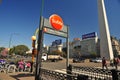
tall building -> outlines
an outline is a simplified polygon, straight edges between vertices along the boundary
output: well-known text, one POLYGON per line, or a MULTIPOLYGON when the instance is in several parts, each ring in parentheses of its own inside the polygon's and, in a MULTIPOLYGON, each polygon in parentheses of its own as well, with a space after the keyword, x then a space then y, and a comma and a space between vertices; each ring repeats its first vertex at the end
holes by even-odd
POLYGON ((98 37, 97 36, 95 37, 82 40, 81 40, 80 44, 81 42, 81 55, 85 56, 98 55, 100 54, 97 52, 97 48, 98 44, 97 46, 98 42, 98 37))
MULTIPOLYGON (((99 55, 98 49, 99 47, 98 48, 98 43, 99 43, 97 34, 94 32, 92 33, 84 34, 82 37, 82 39, 78 38, 74 38, 72 42, 69 43, 70 49, 69 53, 70 51, 69 55, 70 53, 70 57, 83 56, 89 56, 95 54, 95 55, 99 55)), ((67 46, 64 45, 67 43, 64 43, 63 46, 63 48, 67 46)))

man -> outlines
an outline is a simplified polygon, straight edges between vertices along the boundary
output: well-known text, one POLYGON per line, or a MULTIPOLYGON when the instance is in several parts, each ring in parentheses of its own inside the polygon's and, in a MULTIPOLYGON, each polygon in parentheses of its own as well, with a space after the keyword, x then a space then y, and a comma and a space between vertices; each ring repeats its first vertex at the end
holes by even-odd
POLYGON ((117 68, 118 70, 119 59, 120 58, 114 58, 113 62, 116 70, 117 68))
POLYGON ((102 59, 102 68, 103 70, 105 66, 106 69, 108 69, 107 64, 107 62, 104 56, 102 59))

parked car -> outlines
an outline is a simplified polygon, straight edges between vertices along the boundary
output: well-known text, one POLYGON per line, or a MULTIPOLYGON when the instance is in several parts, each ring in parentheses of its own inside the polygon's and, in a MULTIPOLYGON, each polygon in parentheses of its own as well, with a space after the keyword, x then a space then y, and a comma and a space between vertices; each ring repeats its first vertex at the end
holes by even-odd
POLYGON ((85 59, 81 58, 73 58, 73 63, 82 62, 84 62, 85 59))
POLYGON ((102 62, 102 59, 100 58, 96 58, 95 61, 97 63, 102 62))
POLYGON ((102 62, 102 59, 100 58, 96 58, 94 59, 89 60, 92 62, 98 63, 102 62))

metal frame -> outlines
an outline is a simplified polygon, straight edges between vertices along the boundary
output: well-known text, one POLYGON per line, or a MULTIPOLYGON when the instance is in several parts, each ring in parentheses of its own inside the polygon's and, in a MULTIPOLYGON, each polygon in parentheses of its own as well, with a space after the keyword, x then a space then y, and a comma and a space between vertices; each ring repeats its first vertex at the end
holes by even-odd
MULTIPOLYGON (((35 80, 41 80, 41 72, 42 74, 41 69, 41 64, 42 60, 41 59, 42 55, 42 51, 43 43, 44 33, 46 33, 52 35, 61 37, 66 38, 66 40, 67 44, 66 42, 67 47, 66 45, 67 49, 67 53, 66 66, 66 72, 68 72, 69 63, 68 59, 69 61, 69 33, 68 28, 66 25, 67 29, 67 33, 66 31, 64 32, 64 30, 59 32, 63 33, 61 32, 65 33, 68 35, 66 36, 62 36, 58 34, 57 35, 50 33, 45 32, 43 31, 45 27, 46 28, 51 28, 50 24, 44 20, 46 19, 41 16, 40 19, 39 31, 37 32, 39 32, 38 35, 38 43, 37 50, 36 63, 35 77, 35 80), (47 27, 45 24, 45 23, 49 25, 47 27)), ((65 29, 64 27, 63 29, 65 29)), ((54 30, 53 28, 52 30, 54 30)))

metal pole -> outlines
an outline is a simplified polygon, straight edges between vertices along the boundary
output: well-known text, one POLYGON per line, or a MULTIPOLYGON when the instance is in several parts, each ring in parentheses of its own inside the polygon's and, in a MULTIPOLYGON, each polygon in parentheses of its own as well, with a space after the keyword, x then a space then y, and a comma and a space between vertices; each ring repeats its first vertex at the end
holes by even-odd
MULTIPOLYGON (((10 51, 11 43, 13 35, 19 35, 17 33, 13 33, 10 35, 9 46, 8 47, 10 51)), ((8 53, 9 55, 9 52, 8 53)))
POLYGON ((67 44, 67 55, 66 64, 66 68, 70 67, 69 66, 69 28, 67 26, 67 40, 66 38, 67 42, 66 46, 67 44))
POLYGON ((67 36, 66 40, 67 44, 66 42, 67 52, 66 65, 66 70, 67 76, 67 80, 71 80, 70 75, 71 72, 70 72, 69 59, 69 28, 67 26, 67 36))
POLYGON ((12 38, 13 34, 10 35, 9 45, 9 49, 10 49, 12 38))
POLYGON ((37 50, 36 63, 36 69, 35 76, 35 80, 41 80, 41 74, 40 76, 41 72, 41 61, 42 63, 41 58, 42 54, 43 40, 43 29, 42 31, 43 23, 43 18, 41 16, 40 21, 39 31, 38 38, 38 45, 37 50))
POLYGON ((42 15, 44 4, 44 0, 42 0, 41 6, 40 17, 39 29, 38 40, 37 53, 36 59, 36 63, 35 76, 35 80, 41 80, 41 74, 40 76, 41 72, 41 64, 42 60, 41 62, 42 53, 43 39, 43 29, 42 31, 43 25, 43 20, 42 15))

